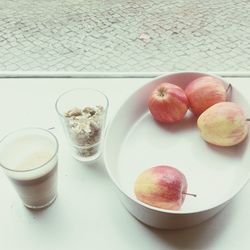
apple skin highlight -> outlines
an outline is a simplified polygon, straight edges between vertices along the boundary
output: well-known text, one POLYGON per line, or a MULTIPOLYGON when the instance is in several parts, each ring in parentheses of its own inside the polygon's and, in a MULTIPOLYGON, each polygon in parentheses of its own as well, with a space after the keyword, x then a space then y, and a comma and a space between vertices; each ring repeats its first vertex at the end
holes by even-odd
POLYGON ((187 98, 188 98, 191 111, 197 116, 198 116, 203 113, 206 109, 213 105, 217 103, 226 101, 227 97, 227 92, 222 81, 222 80, 209 76, 204 76, 196 79, 189 83, 185 89, 185 91, 187 98))
POLYGON ((197 125, 200 130, 201 136, 205 141, 218 146, 232 146, 240 143, 247 137, 249 129, 248 123, 246 119, 245 115, 242 109, 236 104, 232 102, 222 102, 214 105, 201 114, 197 121, 197 125))
POLYGON ((159 122, 164 123, 172 123, 177 122, 183 119, 188 109, 188 99, 185 94, 184 90, 176 85, 168 83, 162 83, 154 89, 148 100, 148 107, 154 119, 159 122))
POLYGON ((137 199, 149 205, 163 209, 174 210, 179 210, 184 202, 187 190, 187 181, 184 175, 180 171, 173 167, 161 165, 154 167, 148 169, 139 175, 135 183, 134 191, 137 199))

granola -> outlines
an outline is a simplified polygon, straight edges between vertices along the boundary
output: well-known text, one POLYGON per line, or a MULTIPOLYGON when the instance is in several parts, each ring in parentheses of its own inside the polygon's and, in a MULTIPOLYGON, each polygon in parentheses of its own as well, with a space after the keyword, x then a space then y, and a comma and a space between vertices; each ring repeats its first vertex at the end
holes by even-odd
POLYGON ((102 125, 104 121, 104 108, 101 106, 96 106, 92 107, 85 107, 82 109, 76 107, 64 113, 64 117, 65 116, 70 137, 77 146, 77 150, 78 154, 82 156, 87 157, 94 155, 97 153, 101 136, 102 125))

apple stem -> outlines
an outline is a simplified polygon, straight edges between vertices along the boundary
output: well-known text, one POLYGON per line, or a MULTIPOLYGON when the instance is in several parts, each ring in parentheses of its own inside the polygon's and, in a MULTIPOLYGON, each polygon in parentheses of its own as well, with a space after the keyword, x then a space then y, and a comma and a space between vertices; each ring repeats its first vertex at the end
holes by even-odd
POLYGON ((51 127, 46 130, 51 130, 55 129, 55 127, 51 127))
POLYGON ((230 82, 226 90, 227 93, 230 93, 232 90, 232 86, 230 82))
POLYGON ((196 197, 198 196, 195 194, 184 192, 181 193, 183 194, 191 196, 196 197))

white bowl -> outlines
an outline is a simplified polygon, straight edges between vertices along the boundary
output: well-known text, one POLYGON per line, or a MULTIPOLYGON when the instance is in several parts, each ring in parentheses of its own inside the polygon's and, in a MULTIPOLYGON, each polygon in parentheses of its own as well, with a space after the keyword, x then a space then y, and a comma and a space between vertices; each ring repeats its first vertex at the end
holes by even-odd
MULTIPOLYGON (((159 77, 149 82, 138 90, 124 102, 110 124, 105 138, 104 149, 104 158, 107 171, 118 191, 121 201, 130 213, 140 221, 153 227, 168 229, 184 228, 198 224, 210 218, 220 211, 246 184, 250 176, 250 151, 248 138, 239 145, 231 147, 219 147, 210 145, 201 139, 196 123, 196 119, 189 111, 184 120, 176 124, 162 125, 155 122, 148 110, 147 103, 148 97, 152 91, 159 83, 168 82, 175 84, 183 88, 192 80, 200 76, 209 74, 194 72, 184 72, 159 77), (137 200, 133 190, 136 177, 144 170, 150 167, 163 164, 173 166, 182 171, 186 176, 188 183, 188 192, 197 194, 197 197, 187 196, 180 211, 165 210, 150 206, 137 200)), ((233 85, 231 100, 239 104, 243 109, 249 118, 250 110, 247 102, 233 85)))

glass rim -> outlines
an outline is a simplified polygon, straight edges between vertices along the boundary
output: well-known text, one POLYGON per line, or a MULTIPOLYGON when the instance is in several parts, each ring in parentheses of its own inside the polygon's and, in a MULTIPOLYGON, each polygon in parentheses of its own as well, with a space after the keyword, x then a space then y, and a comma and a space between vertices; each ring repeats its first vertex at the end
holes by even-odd
POLYGON ((3 164, 2 164, 0 159, 0 166, 5 169, 9 171, 16 172, 24 173, 27 172, 31 172, 41 168, 53 160, 56 156, 58 152, 59 146, 58 140, 56 136, 51 132, 49 130, 37 127, 24 127, 26 128, 22 128, 14 130, 8 133, 3 137, 0 140, 0 144, 1 144, 9 137, 19 132, 32 130, 36 130, 44 132, 48 134, 54 139, 55 143, 56 146, 55 151, 51 157, 44 163, 34 168, 30 169, 23 170, 13 169, 7 167, 3 164))
POLYGON ((84 88, 78 87, 80 88, 75 88, 67 90, 61 93, 57 98, 55 103, 55 107, 57 114, 61 116, 61 117, 65 117, 64 114, 63 114, 59 111, 58 106, 59 101, 61 98, 62 97, 67 94, 74 91, 81 90, 86 90, 96 92, 102 95, 106 101, 106 110, 108 109, 109 105, 109 100, 107 96, 101 91, 97 89, 93 88, 84 88))

